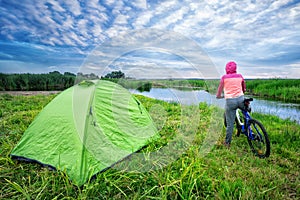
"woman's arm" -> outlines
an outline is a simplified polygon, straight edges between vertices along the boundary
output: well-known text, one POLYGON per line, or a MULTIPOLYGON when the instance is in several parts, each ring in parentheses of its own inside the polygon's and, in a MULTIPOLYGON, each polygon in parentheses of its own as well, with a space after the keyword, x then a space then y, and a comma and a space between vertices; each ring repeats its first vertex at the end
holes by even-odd
POLYGON ((217 98, 221 98, 224 85, 224 80, 225 79, 221 78, 218 88, 216 96, 217 98))

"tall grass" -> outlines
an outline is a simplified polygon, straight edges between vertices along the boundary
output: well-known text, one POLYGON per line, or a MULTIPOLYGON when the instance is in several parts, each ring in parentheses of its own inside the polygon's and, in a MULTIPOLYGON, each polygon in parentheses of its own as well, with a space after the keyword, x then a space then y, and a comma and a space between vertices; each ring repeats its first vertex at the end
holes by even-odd
MULTIPOLYGON (((259 159, 252 154, 245 137, 233 137, 233 141, 230 149, 225 148, 221 145, 225 135, 224 128, 219 131, 220 136, 215 142, 213 149, 204 157, 200 155, 199 150, 207 134, 211 134, 208 128, 210 123, 222 123, 222 116, 211 118, 211 114, 216 111, 223 112, 217 108, 201 104, 190 109, 199 109, 200 114, 199 125, 196 131, 196 136, 190 147, 173 162, 164 167, 144 172, 120 170, 115 167, 97 175, 95 179, 81 187, 74 186, 63 171, 52 171, 37 164, 21 162, 11 159, 9 153, 20 139, 25 130, 39 112, 55 95, 45 96, 19 96, 1 95, 0 100, 1 111, 0 138, 0 199, 295 199, 299 198, 300 192, 299 168, 300 160, 300 126, 287 120, 282 120, 274 116, 255 114, 253 116, 263 122, 269 134, 271 142, 271 156, 267 159, 259 159)), ((160 131, 161 140, 151 144, 141 151, 146 154, 150 151, 161 148, 176 136, 176 129, 181 122, 182 111, 180 105, 167 103, 140 96, 137 96, 150 112, 154 105, 159 105, 165 112, 166 121, 160 131)))
POLYGON ((289 102, 291 102, 300 103, 300 79, 258 79, 254 80, 247 80, 247 89, 248 93, 254 95, 266 98, 267 98, 289 102))

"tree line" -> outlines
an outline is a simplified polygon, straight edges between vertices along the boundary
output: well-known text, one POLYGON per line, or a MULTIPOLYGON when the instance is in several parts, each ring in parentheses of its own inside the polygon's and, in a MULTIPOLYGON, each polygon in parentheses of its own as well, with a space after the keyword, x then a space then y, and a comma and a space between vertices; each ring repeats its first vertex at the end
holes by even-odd
MULTIPOLYGON (((87 74, 83 74, 82 72, 78 72, 76 75, 70 72, 66 72, 62 74, 58 71, 54 71, 46 74, 34 74, 26 73, 20 74, 14 73, 16 74, 10 74, 0 73, 0 91, 47 91, 60 90, 64 90, 84 80, 92 80, 99 79, 99 76, 93 73, 87 74)), ((125 78, 125 74, 120 71, 113 71, 107 74, 103 78, 101 75, 101 79, 113 81, 113 80, 117 79, 125 78)))
MULTIPOLYGON (((24 73, 20 74, 14 73, 16 74, 10 74, 0 73, 0 91, 47 91, 60 90, 64 90, 84 80, 92 80, 99 79, 99 76, 93 73, 87 74, 83 74, 82 72, 78 72, 77 75, 69 72, 66 72, 62 74, 58 71, 54 71, 48 73, 42 74, 38 74, 24 73)), ((125 78, 125 74, 120 71, 114 71, 107 74, 100 79, 112 80, 116 79, 125 78)))
POLYGON ((76 76, 75 74, 69 72, 65 72, 64 75, 57 71, 55 71, 45 74, 33 74, 29 73, 21 74, 8 74, 0 73, 0 91, 44 91, 59 90, 63 90, 74 85, 74 83, 76 76))

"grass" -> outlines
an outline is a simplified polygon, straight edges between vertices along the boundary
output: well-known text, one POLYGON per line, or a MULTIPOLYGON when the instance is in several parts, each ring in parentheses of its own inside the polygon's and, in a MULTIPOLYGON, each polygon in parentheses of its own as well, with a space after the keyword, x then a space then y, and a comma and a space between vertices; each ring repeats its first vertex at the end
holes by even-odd
POLYGON ((253 95, 258 96, 265 98, 274 99, 287 102, 292 102, 299 103, 300 101, 300 79, 256 79, 254 80, 248 80, 246 81, 247 87, 247 91, 248 93, 253 95))
MULTIPOLYGON (((79 187, 72 184, 64 172, 60 171, 52 171, 37 164, 28 163, 12 160, 9 155, 11 151, 17 143, 28 126, 44 106, 53 99, 55 95, 20 96, 0 95, 0 102, 0 194, 0 199, 298 199, 300 195, 299 167, 300 163, 300 125, 287 120, 282 120, 274 116, 253 113, 253 117, 262 121, 268 131, 271 143, 271 156, 267 159, 259 159, 252 154, 245 137, 234 137, 230 149, 224 148, 221 144, 225 136, 225 130, 222 126, 222 110, 205 104, 194 107, 183 108, 176 104, 171 104, 141 96, 137 96, 154 117, 160 128, 161 140, 152 143, 141 151, 146 155, 150 152, 162 148, 174 140, 178 134, 179 127, 184 129, 183 139, 187 138, 194 131, 194 139, 188 142, 190 146, 172 162, 162 167, 158 161, 156 165, 157 169, 144 172, 135 171, 117 170, 122 167, 122 163, 98 175, 94 180, 79 187), (207 138, 212 140, 215 144, 207 154, 203 154, 200 150, 204 145, 207 138), (193 120, 195 110, 199 111, 199 119, 193 120), (198 124, 188 124, 196 121, 198 124)), ((179 140, 176 145, 185 145, 185 140, 179 140)))

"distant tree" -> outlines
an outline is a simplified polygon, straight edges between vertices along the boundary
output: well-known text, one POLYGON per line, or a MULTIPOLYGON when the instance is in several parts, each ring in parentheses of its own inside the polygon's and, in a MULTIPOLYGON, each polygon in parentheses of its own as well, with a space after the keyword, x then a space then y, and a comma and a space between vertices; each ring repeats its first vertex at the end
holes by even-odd
POLYGON ((54 74, 59 75, 60 75, 62 74, 58 71, 52 71, 54 72, 49 72, 49 74, 51 74, 56 75, 54 74))
POLYGON ((77 75, 78 76, 83 77, 84 76, 82 72, 78 72, 77 75))
POLYGON ((150 82, 141 82, 139 85, 141 86, 138 86, 137 90, 141 92, 145 91, 149 92, 150 91, 152 87, 152 83, 150 82))
POLYGON ((64 76, 74 76, 75 78, 76 75, 72 73, 68 72, 66 72, 65 71, 64 76))
POLYGON ((99 78, 96 74, 92 73, 91 72, 88 76, 88 78, 92 80, 95 79, 99 79, 99 78))
POLYGON ((120 71, 113 71, 110 73, 106 74, 104 78, 112 79, 116 79, 125 78, 125 74, 119 70, 120 71))
POLYGON ((93 73, 87 74, 83 74, 82 72, 78 72, 76 77, 75 84, 77 84, 85 80, 94 80, 99 79, 99 76, 93 73))

